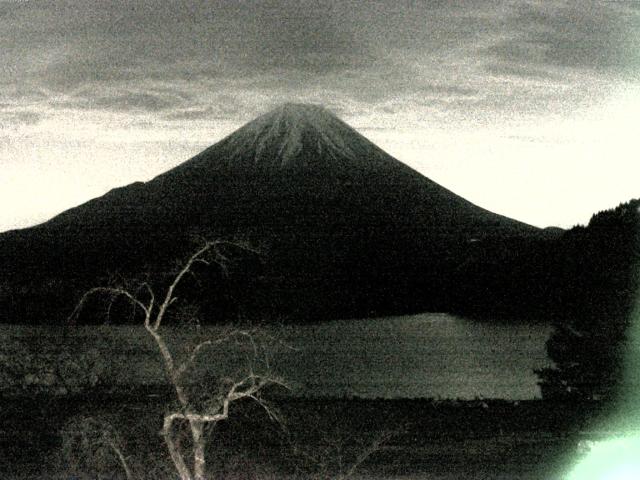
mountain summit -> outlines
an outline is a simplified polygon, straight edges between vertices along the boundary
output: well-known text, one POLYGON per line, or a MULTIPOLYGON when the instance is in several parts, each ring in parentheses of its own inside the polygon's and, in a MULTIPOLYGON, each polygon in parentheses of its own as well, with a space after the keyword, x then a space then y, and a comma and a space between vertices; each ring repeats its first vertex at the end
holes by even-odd
POLYGON ((186 162, 148 182, 140 182, 117 189, 66 212, 37 227, 0 234, 0 265, 7 281, 25 288, 47 289, 41 285, 61 284, 51 295, 64 311, 75 302, 60 295, 96 285, 104 277, 116 271, 126 277, 161 270, 189 253, 193 246, 188 240, 194 233, 209 238, 240 237, 262 247, 265 266, 253 271, 249 277, 259 279, 260 287, 247 287, 224 298, 250 304, 259 295, 259 312, 273 311, 297 317, 344 317, 434 309, 447 310, 462 266, 469 265, 470 255, 484 255, 481 247, 510 238, 537 234, 538 229, 480 208, 394 159, 324 108, 314 105, 286 104, 260 116, 186 162))
POLYGON ((186 163, 183 168, 199 168, 273 172, 284 170, 320 169, 333 174, 346 174, 358 169, 372 170, 388 167, 390 158, 386 153, 322 106, 310 104, 286 103, 255 119, 186 163))

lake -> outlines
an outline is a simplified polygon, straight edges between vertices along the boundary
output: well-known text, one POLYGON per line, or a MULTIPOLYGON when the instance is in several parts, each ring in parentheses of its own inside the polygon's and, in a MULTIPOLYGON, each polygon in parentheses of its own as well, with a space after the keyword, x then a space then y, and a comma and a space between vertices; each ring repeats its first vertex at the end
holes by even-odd
MULTIPOLYGON (((547 324, 518 323, 514 324, 482 322, 445 314, 429 314, 357 320, 332 321, 304 326, 286 326, 280 333, 284 342, 294 348, 280 348, 273 354, 272 365, 291 384, 293 394, 309 396, 356 396, 368 398, 501 398, 515 400, 538 398, 540 393, 533 370, 550 364, 545 351, 545 343, 553 328, 547 324)), ((155 384, 161 382, 163 373, 153 344, 142 327, 122 326, 76 327, 72 330, 53 327, 34 327, 2 325, 0 329, 0 351, 7 359, 23 357, 23 363, 33 363, 32 369, 46 370, 58 358, 81 368, 88 363, 98 369, 101 380, 107 384, 155 384)), ((219 366, 230 355, 208 352, 203 360, 207 368, 219 366)), ((189 339, 189 335, 181 332, 173 342, 174 347, 189 339)), ((215 335, 219 327, 204 327, 201 335, 215 335)))
POLYGON ((444 314, 421 314, 421 315, 362 320, 348 322, 334 321, 311 326, 296 328, 288 342, 304 346, 300 352, 292 353, 282 368, 305 386, 304 390, 313 394, 350 395, 372 398, 414 397, 451 398, 489 398, 530 399, 540 395, 536 377, 532 370, 549 364, 545 349, 545 343, 551 332, 551 327, 544 324, 527 324, 511 325, 480 322, 444 314))

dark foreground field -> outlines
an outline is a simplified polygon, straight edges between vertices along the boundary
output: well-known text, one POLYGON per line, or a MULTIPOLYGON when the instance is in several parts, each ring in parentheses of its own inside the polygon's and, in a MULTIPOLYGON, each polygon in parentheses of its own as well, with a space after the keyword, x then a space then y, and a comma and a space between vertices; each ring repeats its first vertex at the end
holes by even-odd
MULTIPOLYGON (((271 421, 259 405, 248 402, 233 410, 232 420, 211 430, 207 457, 212 478, 264 479, 285 478, 342 478, 359 459, 371 453, 353 473, 353 478, 494 479, 559 479, 578 454, 578 444, 589 428, 588 418, 595 418, 598 406, 542 402, 538 400, 521 402, 485 401, 314 399, 274 398, 272 403, 279 413, 282 424, 271 421)), ((76 397, 0 398, 0 478, 126 478, 110 452, 94 447, 100 432, 84 430, 84 441, 78 433, 87 425, 106 425, 120 440, 123 452, 141 478, 159 478, 170 473, 160 432, 163 412, 171 397, 145 392, 130 393, 125 396, 99 395, 76 397)))

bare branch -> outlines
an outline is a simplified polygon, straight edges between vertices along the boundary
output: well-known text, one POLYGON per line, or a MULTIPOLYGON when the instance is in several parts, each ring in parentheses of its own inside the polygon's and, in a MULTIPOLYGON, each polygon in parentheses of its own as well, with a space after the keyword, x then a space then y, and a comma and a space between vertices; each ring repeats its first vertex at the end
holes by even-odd
POLYGON ((345 473, 338 476, 337 479, 343 479, 350 478, 355 472, 371 455, 380 450, 381 445, 389 439, 393 435, 388 432, 382 432, 358 455, 349 468, 345 473))
POLYGON ((75 320, 88 300, 90 296, 100 293, 104 293, 112 295, 114 297, 123 296, 135 305, 143 310, 147 319, 150 316, 151 312, 150 308, 137 298, 126 290, 120 288, 108 287, 95 287, 85 292, 73 311, 67 319, 71 322, 75 320))
POLYGON ((112 461, 116 461, 123 470, 127 480, 133 480, 134 476, 128 460, 123 451, 123 445, 119 434, 110 421, 104 418, 89 416, 78 416, 72 418, 62 431, 63 450, 65 454, 67 462, 77 464, 77 460, 83 461, 90 465, 103 461, 107 458, 112 461), (106 452, 112 454, 107 457, 106 452))
POLYGON ((209 261, 203 258, 197 258, 194 263, 201 263, 207 266, 209 266, 212 264, 209 261))
POLYGON ((205 340, 199 343, 194 347, 186 360, 177 368, 176 372, 178 376, 183 375, 195 362, 201 351, 207 347, 217 346, 230 341, 237 337, 247 337, 252 345, 255 357, 257 354, 257 348, 253 336, 253 330, 232 330, 218 337, 219 338, 205 340))
POLYGON ((281 419, 278 413, 274 411, 272 407, 266 402, 261 398, 255 395, 251 395, 250 398, 256 402, 260 406, 264 409, 268 416, 271 420, 282 425, 281 419))
POLYGON ((218 244, 215 242, 208 242, 192 255, 175 277, 173 281, 168 288, 164 300, 159 309, 153 327, 156 331, 160 326, 164 315, 168 307, 174 299, 174 291, 177 286, 185 275, 190 271, 195 261, 218 244))
POLYGON ((149 301, 148 307, 149 311, 152 311, 154 306, 155 300, 155 295, 153 290, 149 284, 148 282, 144 282, 140 284, 139 289, 146 289, 146 290, 149 295, 150 300, 149 301))
POLYGON ((127 480, 133 480, 133 476, 130 468, 125 456, 116 441, 104 430, 103 436, 105 443, 112 449, 116 456, 125 473, 127 480))

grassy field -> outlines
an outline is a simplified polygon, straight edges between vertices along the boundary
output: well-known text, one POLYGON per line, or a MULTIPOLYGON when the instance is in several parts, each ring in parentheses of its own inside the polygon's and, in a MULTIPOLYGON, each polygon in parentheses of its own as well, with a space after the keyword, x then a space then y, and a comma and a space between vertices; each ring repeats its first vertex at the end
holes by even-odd
MULTIPOLYGON (((306 399, 276 396, 271 400, 281 413, 282 424, 272 422, 255 403, 242 403, 234 410, 231 420, 211 430, 208 456, 213 478, 335 478, 382 433, 389 437, 357 470, 359 478, 488 479, 560 479, 570 463, 579 457, 578 445, 588 424, 585 406, 552 404, 541 401, 520 402, 490 401, 464 402, 417 400, 306 399), (313 462, 306 457, 309 453, 315 456, 313 462)), ((0 414, 0 475, 4 478, 52 478, 57 475, 78 475, 82 469, 94 470, 88 478, 123 478, 117 464, 108 460, 101 464, 88 458, 82 449, 65 450, 63 432, 91 417, 102 419, 118 430, 124 449, 134 465, 146 473, 162 464, 168 470, 164 446, 158 434, 170 396, 149 396, 141 391, 121 396, 42 397, 3 399, 0 414)))

